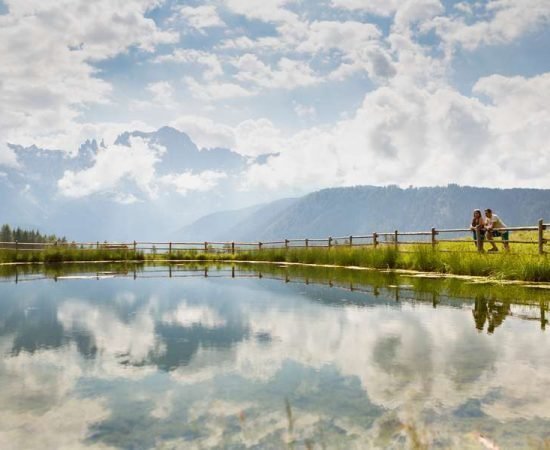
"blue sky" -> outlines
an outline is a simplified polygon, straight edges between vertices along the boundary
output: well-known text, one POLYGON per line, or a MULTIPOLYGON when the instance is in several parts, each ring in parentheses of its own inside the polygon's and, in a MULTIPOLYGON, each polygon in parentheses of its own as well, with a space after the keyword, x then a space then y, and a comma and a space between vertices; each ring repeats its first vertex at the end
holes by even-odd
POLYGON ((151 130, 168 124, 188 133, 200 147, 224 146, 247 156, 278 152, 264 164, 251 164, 243 177, 243 189, 265 188, 279 192, 312 190, 323 187, 362 184, 436 185, 451 182, 505 187, 516 186, 550 187, 550 55, 550 1, 541 0, 442 1, 438 0, 219 0, 213 1, 141 0, 88 2, 84 0, 48 1, 0 0, 0 102, 2 110, 0 121, 0 165, 16 167, 19 163, 7 144, 33 145, 74 154, 80 143, 89 138, 104 139, 108 148, 121 130, 151 130))

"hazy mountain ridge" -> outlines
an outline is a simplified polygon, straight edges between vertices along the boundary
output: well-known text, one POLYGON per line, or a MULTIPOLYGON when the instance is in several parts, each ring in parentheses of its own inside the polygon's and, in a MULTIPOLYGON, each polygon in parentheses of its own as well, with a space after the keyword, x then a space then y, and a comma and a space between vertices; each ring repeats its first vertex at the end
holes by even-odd
MULTIPOLYGON (((430 230, 432 226, 439 228, 461 228, 469 226, 473 209, 491 207, 508 226, 534 225, 541 216, 550 222, 550 190, 528 189, 495 189, 450 185, 446 187, 427 187, 402 189, 396 186, 381 187, 365 186, 325 189, 299 198, 280 208, 281 204, 267 204, 256 210, 251 209, 250 214, 242 216, 240 221, 215 236, 218 240, 276 240, 286 238, 323 238, 329 236, 343 236, 395 230, 410 231, 430 230), (275 211, 267 222, 263 220, 270 210, 275 211)), ((216 215, 201 219, 201 229, 207 232, 213 225, 209 222, 219 219, 216 215)), ((180 239, 186 238, 186 230, 198 230, 194 223, 181 231, 180 239)))
POLYGON ((284 211, 299 200, 292 198, 287 198, 238 210, 222 211, 205 216, 177 231, 174 235, 174 239, 178 240, 183 237, 188 241, 199 241, 208 240, 212 241, 221 240, 230 240, 227 236, 231 236, 231 240, 241 240, 254 234, 257 229, 267 228, 275 220, 277 215, 284 211))
POLYGON ((0 221, 27 228, 38 228, 46 232, 62 234, 77 240, 103 240, 164 239, 181 226, 206 214, 225 208, 237 208, 264 200, 266 196, 240 189, 240 174, 255 160, 223 148, 199 149, 185 133, 169 127, 164 127, 154 132, 131 131, 120 134, 113 144, 119 146, 129 146, 132 138, 141 138, 151 146, 163 147, 155 166, 156 183, 166 176, 176 178, 184 173, 199 177, 202 172, 223 174, 212 187, 179 193, 175 187, 160 185, 155 196, 150 195, 132 179, 122 178, 115 188, 73 198, 64 194, 58 183, 69 170, 78 178, 81 172, 93 167, 98 153, 112 151, 103 141, 89 140, 81 144, 76 154, 72 155, 56 150, 47 150, 36 147, 10 146, 17 155, 18 167, 0 166, 0 221))

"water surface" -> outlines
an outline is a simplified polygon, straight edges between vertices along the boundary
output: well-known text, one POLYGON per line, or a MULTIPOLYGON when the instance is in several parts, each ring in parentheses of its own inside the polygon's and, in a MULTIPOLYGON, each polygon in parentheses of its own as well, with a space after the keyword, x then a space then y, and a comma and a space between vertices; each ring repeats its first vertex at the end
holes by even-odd
POLYGON ((375 273, 277 268, 237 267, 110 267, 90 273, 83 266, 61 271, 8 274, 0 281, 0 449, 68 448, 198 448, 297 448, 485 448, 493 444, 505 448, 541 448, 550 445, 550 340, 547 325, 548 294, 537 290, 468 285, 458 282, 422 280, 375 273))

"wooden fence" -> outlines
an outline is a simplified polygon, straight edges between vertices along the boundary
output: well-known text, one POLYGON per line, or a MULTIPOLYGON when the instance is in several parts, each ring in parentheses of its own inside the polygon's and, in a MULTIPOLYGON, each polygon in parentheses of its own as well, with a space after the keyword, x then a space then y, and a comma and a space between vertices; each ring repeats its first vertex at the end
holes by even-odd
MULTIPOLYGON (((428 231, 402 232, 397 230, 390 232, 375 232, 365 235, 353 235, 340 237, 287 239, 275 241, 245 242, 215 242, 211 241, 197 242, 145 242, 141 241, 123 242, 59 242, 37 243, 11 242, 0 242, 0 249, 16 251, 34 251, 54 248, 74 248, 86 250, 116 250, 139 251, 150 254, 163 253, 173 253, 179 251, 193 251, 209 253, 228 253, 233 254, 244 251, 270 249, 312 248, 355 247, 373 247, 392 246, 401 251, 407 251, 401 246, 414 245, 430 245, 434 250, 447 251, 455 251, 449 248, 442 249, 438 244, 443 243, 475 243, 478 251, 482 251, 483 247, 482 233, 477 233, 477 242, 464 237, 464 233, 472 233, 470 228, 444 229, 432 228, 428 231)), ((550 224, 545 224, 541 218, 535 226, 509 227, 495 230, 503 232, 525 231, 536 232, 536 240, 508 240, 510 244, 537 246, 538 254, 545 254, 545 246, 549 240, 544 235, 544 230, 550 230, 550 224)))

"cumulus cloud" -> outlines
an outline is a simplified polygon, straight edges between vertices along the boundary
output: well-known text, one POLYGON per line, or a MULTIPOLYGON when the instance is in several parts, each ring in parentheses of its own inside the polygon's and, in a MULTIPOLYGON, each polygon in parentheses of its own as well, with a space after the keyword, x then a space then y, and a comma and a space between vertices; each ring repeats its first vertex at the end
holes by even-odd
MULTIPOLYGON (((30 136, 36 140, 63 133, 75 125, 83 109, 86 105, 109 102, 112 89, 111 85, 99 77, 94 63, 118 55, 133 46, 147 52, 153 51, 158 44, 175 42, 180 38, 176 32, 160 30, 151 19, 145 17, 145 13, 157 4, 157 0, 132 0, 123 2, 99 1, 91 3, 84 0, 68 2, 51 2, 6 0, 8 14, 0 15, 0 101, 2 108, 0 119, 0 134, 2 138, 0 161, 13 163, 13 155, 6 149, 5 142, 20 144, 30 136)), ((60 149, 71 151, 66 143, 61 143, 60 149)))
POLYGON ((475 180, 489 180, 496 186, 531 185, 549 187, 546 175, 550 169, 550 134, 550 114, 546 106, 549 76, 531 78, 492 76, 478 82, 474 90, 491 98, 491 104, 486 104, 475 98, 467 97, 448 87, 432 89, 397 84, 379 88, 366 95, 363 103, 353 118, 340 121, 335 127, 323 129, 315 128, 298 133, 283 143, 280 154, 270 158, 266 164, 257 164, 250 167, 248 174, 248 183, 273 188, 303 186, 312 189, 328 186, 390 183, 434 185, 455 182, 466 184, 480 184, 475 180))
POLYGON ((314 118, 316 115, 316 110, 314 106, 309 105, 305 105, 298 103, 294 102, 294 110, 298 117, 305 119, 310 118, 314 118))
POLYGON ((201 83, 194 78, 188 76, 184 78, 184 82, 192 96, 200 100, 208 102, 222 101, 230 99, 248 97, 254 95, 255 91, 245 88, 237 83, 218 81, 206 81, 201 83))
POLYGON ((371 0, 367 2, 362 0, 332 0, 331 4, 333 7, 352 10, 359 10, 382 16, 388 16, 395 12, 402 1, 398 0, 371 0))
POLYGON ((277 152, 286 147, 280 131, 274 126, 272 122, 267 119, 259 119, 257 120, 247 120, 242 122, 235 128, 236 144, 235 150, 243 155, 255 156, 263 154, 277 152))
POLYGON ((70 198, 80 198, 95 194, 107 195, 116 202, 123 204, 130 204, 145 199, 156 199, 161 186, 171 191, 185 195, 191 192, 206 192, 216 187, 221 179, 227 178, 227 174, 220 171, 207 170, 197 173, 189 171, 181 173, 177 172, 159 175, 156 168, 157 163, 161 161, 166 148, 150 142, 146 139, 131 137, 129 141, 129 145, 115 144, 100 147, 94 157, 93 163, 90 167, 77 171, 67 170, 57 184, 58 189, 61 194, 70 198))
POLYGON ((183 173, 166 175, 160 178, 160 182, 173 188, 177 192, 183 195, 185 195, 190 192, 203 192, 211 190, 218 185, 219 181, 227 177, 226 172, 207 170, 199 173, 194 173, 189 171, 183 173))
POLYGON ((211 5, 202 5, 197 7, 187 6, 180 6, 177 10, 178 14, 192 27, 201 30, 205 28, 218 27, 224 27, 225 23, 222 21, 217 12, 215 6, 211 5))
POLYGON ((179 325, 185 327, 200 326, 214 329, 225 325, 226 323, 225 319, 218 314, 215 310, 205 305, 196 305, 190 304, 183 299, 175 310, 165 313, 162 317, 162 321, 166 323, 179 325))
POLYGON ((248 18, 261 20, 267 22, 293 22, 297 20, 297 15, 284 7, 286 5, 294 2, 296 0, 264 0, 260 2, 251 2, 247 0, 223 0, 225 6, 233 12, 239 14, 243 15, 248 18))
POLYGON ((526 33, 535 31, 550 22, 550 4, 545 0, 492 0, 487 2, 475 3, 476 16, 482 18, 478 20, 472 20, 471 14, 472 8, 466 10, 466 16, 449 17, 445 16, 436 16, 431 22, 424 24, 423 28, 427 30, 434 29, 439 36, 452 50, 457 44, 471 51, 482 45, 489 45, 509 43, 526 33))
POLYGON ((292 89, 301 86, 306 86, 320 82, 320 80, 306 62, 282 58, 278 61, 276 69, 273 69, 264 63, 256 56, 252 54, 245 54, 236 61, 235 65, 239 70, 236 78, 241 81, 250 82, 254 84, 265 88, 284 89, 292 89))
POLYGON ((217 147, 233 149, 236 145, 235 134, 232 127, 214 122, 212 119, 193 115, 187 115, 179 117, 170 123, 170 125, 188 134, 191 138, 199 147, 208 148, 215 148, 217 147))
POLYGON ((166 62, 181 63, 192 63, 203 67, 204 69, 202 73, 204 79, 211 80, 224 74, 222 65, 219 56, 213 53, 191 49, 176 49, 170 54, 158 56, 154 61, 158 63, 166 62))
POLYGON ((138 138, 130 138, 130 146, 120 145, 112 145, 106 148, 99 148, 93 166, 80 171, 66 171, 58 183, 59 192, 68 197, 77 198, 97 193, 109 193, 114 192, 123 180, 128 180, 134 183, 141 191, 150 196, 156 196, 155 177, 155 166, 165 149, 159 146, 150 145, 146 140, 138 138))
POLYGON ((175 107, 174 96, 174 89, 172 85, 168 82, 164 81, 159 82, 151 83, 146 86, 146 90, 152 95, 151 101, 167 108, 171 108, 175 107))

